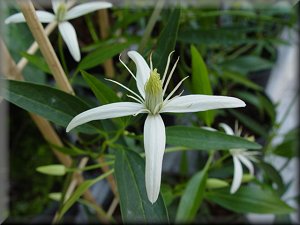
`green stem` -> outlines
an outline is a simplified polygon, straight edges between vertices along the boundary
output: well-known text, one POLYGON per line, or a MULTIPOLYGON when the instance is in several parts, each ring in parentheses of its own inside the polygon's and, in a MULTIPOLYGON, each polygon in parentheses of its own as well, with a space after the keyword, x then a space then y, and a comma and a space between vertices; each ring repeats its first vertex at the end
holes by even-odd
POLYGON ((59 34, 58 39, 58 48, 59 54, 63 68, 66 74, 70 74, 69 73, 66 62, 63 50, 63 41, 61 36, 59 32, 58 36, 59 34))
POLYGON ((150 18, 148 23, 141 41, 139 47, 138 46, 138 51, 141 52, 143 51, 150 36, 155 24, 159 17, 159 15, 163 7, 165 0, 158 0, 156 4, 153 12, 150 18))
POLYGON ((67 172, 84 171, 96 169, 101 167, 105 165, 110 165, 114 164, 114 161, 108 161, 104 163, 99 163, 94 165, 83 167, 85 168, 67 168, 66 170, 67 172))
POLYGON ((85 21, 87 25, 89 31, 94 42, 100 41, 99 40, 99 38, 98 38, 96 30, 91 19, 91 16, 89 15, 87 15, 83 18, 85 18, 85 21))

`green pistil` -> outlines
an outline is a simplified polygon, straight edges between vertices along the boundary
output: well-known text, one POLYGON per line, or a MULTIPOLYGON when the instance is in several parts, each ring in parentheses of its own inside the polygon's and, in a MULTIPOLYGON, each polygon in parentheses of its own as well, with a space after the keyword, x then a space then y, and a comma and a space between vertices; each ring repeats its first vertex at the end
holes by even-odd
POLYGON ((64 20, 67 10, 66 5, 63 3, 61 3, 58 8, 57 11, 56 15, 57 21, 61 22, 62 21, 64 20))
POLYGON ((163 96, 162 95, 163 91, 162 87, 162 83, 160 79, 160 75, 157 73, 157 69, 155 69, 150 72, 150 76, 148 80, 145 85, 145 103, 148 110, 153 114, 157 114, 161 108, 163 100, 163 96))

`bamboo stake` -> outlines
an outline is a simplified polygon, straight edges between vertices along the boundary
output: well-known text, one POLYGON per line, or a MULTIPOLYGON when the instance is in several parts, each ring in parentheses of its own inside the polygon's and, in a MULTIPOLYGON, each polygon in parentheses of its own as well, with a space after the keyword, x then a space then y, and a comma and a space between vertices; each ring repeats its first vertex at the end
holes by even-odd
POLYGON ((39 21, 32 3, 30 0, 18 0, 21 10, 30 29, 35 39, 38 44, 43 55, 58 85, 62 90, 66 92, 74 95, 73 89, 69 82, 63 69, 47 36, 44 30, 42 25, 39 21))
MULTIPOLYGON (((98 11, 98 19, 99 23, 98 23, 100 31, 100 35, 102 39, 106 39, 108 37, 109 33, 109 29, 110 27, 108 13, 107 9, 102 9, 98 11)), ((104 67, 105 73, 107 78, 113 78, 115 74, 115 72, 112 59, 108 59, 108 60, 104 62, 104 67)))

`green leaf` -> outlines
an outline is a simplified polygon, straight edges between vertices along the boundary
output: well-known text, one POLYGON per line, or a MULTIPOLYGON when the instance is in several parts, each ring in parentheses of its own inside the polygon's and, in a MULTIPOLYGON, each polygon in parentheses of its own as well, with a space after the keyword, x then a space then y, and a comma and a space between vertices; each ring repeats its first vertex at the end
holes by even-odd
POLYGON ((121 212, 122 214, 123 222, 128 223, 128 222, 133 223, 137 222, 142 223, 153 223, 157 222, 164 223, 168 222, 168 214, 163 200, 161 196, 159 196, 158 200, 153 204, 149 201, 146 193, 145 180, 145 167, 144 160, 136 153, 132 151, 128 150, 119 150, 116 152, 115 167, 115 175, 117 183, 117 187, 119 192, 121 212))
POLYGON ((200 171, 192 177, 188 183, 186 188, 181 198, 176 216, 176 222, 192 222, 202 202, 202 201, 204 194, 204 190, 206 185, 207 175, 207 169, 203 169, 205 170, 200 171))
POLYGON ((276 189, 279 196, 280 196, 284 193, 285 189, 285 186, 283 182, 282 178, 280 174, 271 164, 262 161, 256 164, 264 171, 265 176, 269 177, 276 185, 276 189))
POLYGON ((39 69, 44 72, 49 74, 53 74, 52 73, 49 68, 48 65, 42 56, 40 56, 29 54, 26 52, 21 52, 21 55, 24 57, 31 63, 39 69))
POLYGON ((251 28, 247 27, 210 27, 212 28, 201 27, 196 29, 189 26, 183 26, 179 31, 178 40, 186 44, 195 44, 204 45, 212 47, 221 46, 227 46, 243 44, 258 43, 263 41, 252 38, 247 37, 247 32, 253 32, 258 28, 256 27, 251 28))
POLYGON ((173 9, 168 19, 167 23, 165 27, 162 31, 158 39, 156 49, 153 54, 153 63, 155 69, 156 67, 159 73, 163 73, 165 69, 168 57, 168 56, 175 48, 180 19, 180 12, 181 14, 180 8, 176 8, 174 9, 173 9))
POLYGON ((224 71, 223 74, 223 76, 231 80, 232 80, 232 82, 238 83, 244 85, 244 86, 258 91, 262 91, 263 89, 263 88, 250 80, 243 75, 240 74, 236 72, 226 71, 224 71))
POLYGON ((272 154, 273 153, 280 156, 288 158, 296 157, 299 147, 299 128, 297 127, 288 132, 285 136, 283 141, 272 150, 272 154))
POLYGON ((190 148, 194 149, 209 150, 216 150, 237 148, 254 149, 258 149, 262 147, 259 144, 252 142, 240 137, 224 134, 226 133, 215 131, 211 131, 200 128, 195 127, 174 126, 170 127, 167 127, 166 131, 167 137, 166 142, 170 145, 181 146, 190 148))
MULTIPOLYGON (((194 45, 191 46, 192 67, 192 87, 193 93, 198 94, 211 95, 213 94, 210 82, 209 80, 207 68, 203 59, 201 55, 194 45)), ((199 112, 198 114, 206 124, 206 125, 210 127, 214 120, 214 111, 212 110, 207 110, 209 111, 199 112)))
POLYGON ((217 189, 210 191, 205 194, 205 198, 210 201, 212 201, 227 209, 231 210, 238 213, 247 213, 270 214, 285 214, 294 212, 294 209, 281 200, 275 193, 271 191, 266 189, 262 189, 261 187, 257 186, 248 186, 244 187, 240 187, 238 191, 234 194, 230 194, 228 188, 224 189, 217 189))
POLYGON ((130 42, 127 42, 123 43, 119 43, 107 44, 106 46, 102 46, 96 49, 83 58, 79 64, 77 70, 84 70, 92 68, 103 63, 107 60, 120 53, 125 49, 129 47, 132 43, 130 42))
MULTIPOLYGON (((4 79, 0 81, 3 96, 6 100, 20 107, 25 110, 39 115, 50 121, 51 121, 61 126, 66 127, 72 118, 78 114, 91 108, 88 105, 77 97, 71 95, 57 89, 47 86, 33 83, 17 81, 7 80, 4 86, 4 79)), ((85 133, 90 133, 88 134, 97 133, 98 126, 93 123, 89 123, 78 127, 76 130, 85 133)))
POLYGON ((242 74, 246 74, 250 72, 258 71, 266 69, 269 69, 273 67, 273 63, 263 58, 253 55, 249 55, 247 56, 243 56, 233 59, 225 61, 224 61, 221 65, 228 70, 240 73, 242 74))
POLYGON ((242 123, 247 127, 256 133, 264 137, 266 137, 268 133, 265 127, 261 124, 249 116, 245 114, 243 114, 235 110, 229 109, 227 110, 232 114, 242 123))
POLYGON ((84 71, 81 71, 82 75, 84 79, 88 84, 91 89, 101 104, 107 104, 120 101, 119 97, 117 96, 115 92, 101 81, 92 75, 84 71))
POLYGON ((94 179, 83 181, 85 182, 81 183, 70 197, 63 205, 59 212, 59 219, 63 216, 76 201, 86 192, 86 190, 99 181, 103 179, 109 175, 114 171, 112 170, 94 179))

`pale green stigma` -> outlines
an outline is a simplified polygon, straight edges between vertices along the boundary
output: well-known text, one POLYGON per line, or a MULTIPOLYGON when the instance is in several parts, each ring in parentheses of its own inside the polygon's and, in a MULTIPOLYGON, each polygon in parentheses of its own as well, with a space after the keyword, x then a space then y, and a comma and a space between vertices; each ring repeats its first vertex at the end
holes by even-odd
POLYGON ((155 70, 151 70, 149 79, 148 80, 145 85, 145 105, 148 110, 153 114, 157 114, 161 108, 162 107, 163 99, 163 95, 162 80, 161 82, 160 76, 157 72, 157 69, 153 69, 155 70))
POLYGON ((57 21, 60 22, 64 20, 67 10, 66 4, 65 3, 61 3, 61 5, 60 3, 57 10, 56 17, 57 21))

